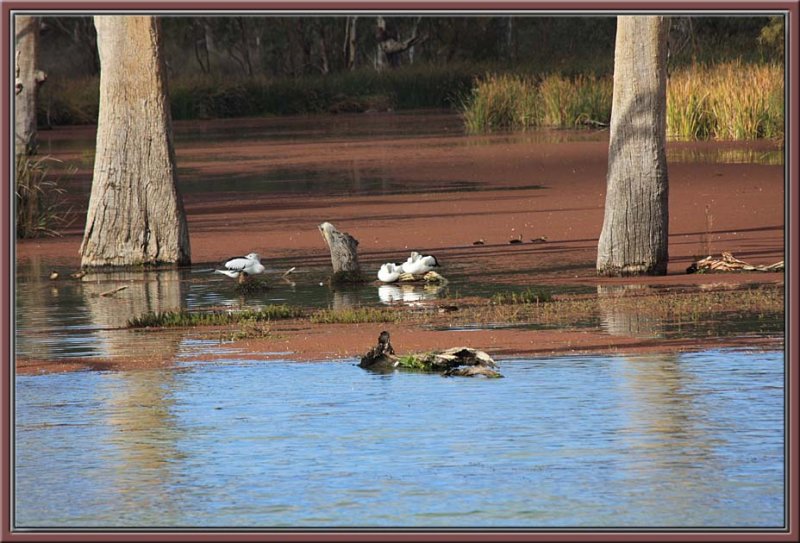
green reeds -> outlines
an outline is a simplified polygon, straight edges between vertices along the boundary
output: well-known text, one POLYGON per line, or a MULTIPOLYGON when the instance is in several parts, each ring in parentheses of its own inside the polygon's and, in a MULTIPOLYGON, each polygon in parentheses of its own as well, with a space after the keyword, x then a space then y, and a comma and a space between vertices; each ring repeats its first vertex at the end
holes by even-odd
POLYGON ((359 307, 355 308, 338 310, 326 309, 319 310, 313 313, 310 317, 311 323, 324 324, 344 324, 367 323, 391 323, 398 322, 403 319, 404 314, 390 309, 367 307, 359 307))
POLYGON ((299 308, 282 304, 280 305, 270 305, 257 310, 248 310, 236 312, 224 311, 179 311, 151 312, 129 319, 128 326, 132 328, 165 327, 211 326, 233 324, 245 322, 249 323, 281 319, 295 318, 303 316, 303 311, 299 308))
POLYGON ((492 304, 497 305, 530 304, 535 304, 552 301, 552 294, 548 289, 540 288, 534 288, 530 287, 520 292, 499 292, 494 294, 490 300, 492 304))

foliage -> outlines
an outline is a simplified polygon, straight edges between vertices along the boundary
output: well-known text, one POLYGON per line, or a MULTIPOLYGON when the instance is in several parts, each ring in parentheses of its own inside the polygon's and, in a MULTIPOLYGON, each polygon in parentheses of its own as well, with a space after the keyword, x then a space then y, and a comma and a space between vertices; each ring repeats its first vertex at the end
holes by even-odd
POLYGON ((299 308, 283 304, 279 305, 269 305, 257 310, 248 310, 236 312, 230 311, 184 311, 149 312, 137 317, 131 318, 128 322, 128 326, 134 328, 157 327, 209 326, 242 323, 252 323, 271 320, 295 318, 303 316, 303 311, 299 308))
POLYGON ((499 292, 494 294, 491 298, 491 303, 496 305, 513 304, 537 304, 552 301, 552 294, 547 288, 537 288, 529 287, 525 290, 520 292, 499 292))
POLYGON ((400 322, 404 316, 400 313, 392 310, 382 308, 362 307, 337 310, 327 309, 318 310, 310 316, 311 323, 334 324, 375 323, 391 323, 400 322))
MULTIPOLYGON (((670 77, 667 92, 667 131, 670 138, 734 140, 783 137, 783 68, 776 64, 747 64, 737 61, 718 65, 696 65, 678 70, 670 77)), ((483 132, 499 129, 523 129, 541 125, 563 127, 573 127, 589 122, 608 123, 611 117, 612 85, 610 77, 579 76, 570 79, 559 75, 549 75, 539 79, 511 74, 488 74, 478 79, 468 99, 462 103, 464 121, 468 132, 483 132)))
POLYGON ((783 68, 776 64, 746 64, 738 61, 714 66, 699 65, 674 73, 670 79, 667 95, 667 120, 669 137, 679 139, 705 139, 734 140, 782 137, 784 132, 784 105, 783 68))
POLYGON ((65 189, 59 187, 59 178, 51 179, 49 175, 51 163, 60 161, 48 156, 40 157, 21 155, 16 157, 16 228, 17 238, 29 238, 45 236, 60 236, 58 230, 67 227, 71 224, 70 216, 70 209, 65 207, 65 189))

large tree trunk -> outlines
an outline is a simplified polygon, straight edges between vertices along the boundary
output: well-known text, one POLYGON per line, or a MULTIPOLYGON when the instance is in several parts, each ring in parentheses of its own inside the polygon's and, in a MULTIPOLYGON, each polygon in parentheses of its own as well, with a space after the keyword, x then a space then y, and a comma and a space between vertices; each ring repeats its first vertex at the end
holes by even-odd
POLYGON ((166 68, 161 52, 159 23, 152 16, 95 16, 101 65, 100 100, 94 175, 84 236, 80 250, 83 266, 158 264, 188 264, 190 260, 189 236, 181 198, 178 191, 166 81, 166 68))
POLYGON ((646 274, 657 275, 666 274, 668 256, 668 181, 665 146, 666 88, 666 43, 668 23, 666 18, 653 16, 618 16, 617 28, 605 215, 598 248, 597 269, 599 274, 612 276, 646 274))
POLYGON ((19 15, 14 17, 15 29, 15 115, 15 156, 26 155, 35 153, 37 145, 37 100, 38 88, 46 79, 45 73, 37 68, 38 48, 40 21, 38 17, 24 16, 19 15))

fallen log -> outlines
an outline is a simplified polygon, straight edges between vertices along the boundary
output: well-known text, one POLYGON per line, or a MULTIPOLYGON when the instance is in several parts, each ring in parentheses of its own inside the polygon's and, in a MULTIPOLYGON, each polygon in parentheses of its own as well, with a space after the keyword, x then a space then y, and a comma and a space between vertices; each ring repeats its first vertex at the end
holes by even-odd
POLYGON ((709 256, 693 263, 687 268, 686 273, 703 273, 708 271, 721 272, 749 271, 770 272, 775 272, 784 271, 784 260, 770 265, 752 265, 736 258, 729 252, 722 252, 721 258, 709 256))

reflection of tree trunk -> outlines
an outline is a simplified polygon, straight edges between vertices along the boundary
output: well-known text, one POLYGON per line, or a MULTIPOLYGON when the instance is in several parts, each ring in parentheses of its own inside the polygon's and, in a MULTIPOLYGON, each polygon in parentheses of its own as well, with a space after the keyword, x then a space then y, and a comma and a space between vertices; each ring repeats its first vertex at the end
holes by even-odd
POLYGON ((333 290, 332 310, 345 310, 355 308, 358 304, 358 299, 354 291, 349 291, 333 290))
POLYGON ((598 285, 597 289, 601 323, 602 328, 609 334, 613 336, 623 336, 641 338, 656 338, 662 336, 663 322, 653 317, 650 312, 635 304, 627 304, 623 305, 617 302, 619 298, 624 297, 628 292, 649 288, 643 285, 620 285, 606 286, 598 285))
POLYGON ((182 437, 173 411, 175 390, 180 381, 172 371, 133 371, 115 373, 111 380, 104 380, 103 386, 107 386, 107 413, 108 446, 116 453, 115 458, 119 463, 114 473, 119 479, 112 487, 118 492, 109 496, 124 511, 137 512, 143 517, 135 520, 144 524, 155 525, 163 518, 173 518, 170 509, 174 507, 174 496, 171 491, 172 469, 179 455, 176 444, 182 437))
POLYGON ((177 352, 181 339, 181 335, 166 331, 158 331, 147 335, 146 342, 143 342, 143 332, 128 329, 124 329, 131 317, 137 317, 149 312, 162 312, 180 310, 183 304, 182 284, 178 270, 166 270, 155 272, 132 272, 90 273, 81 278, 87 308, 92 322, 98 329, 96 333, 100 340, 103 356, 120 357, 152 356, 167 359, 172 359, 177 352), (100 295, 120 286, 128 287, 107 297, 100 295))

